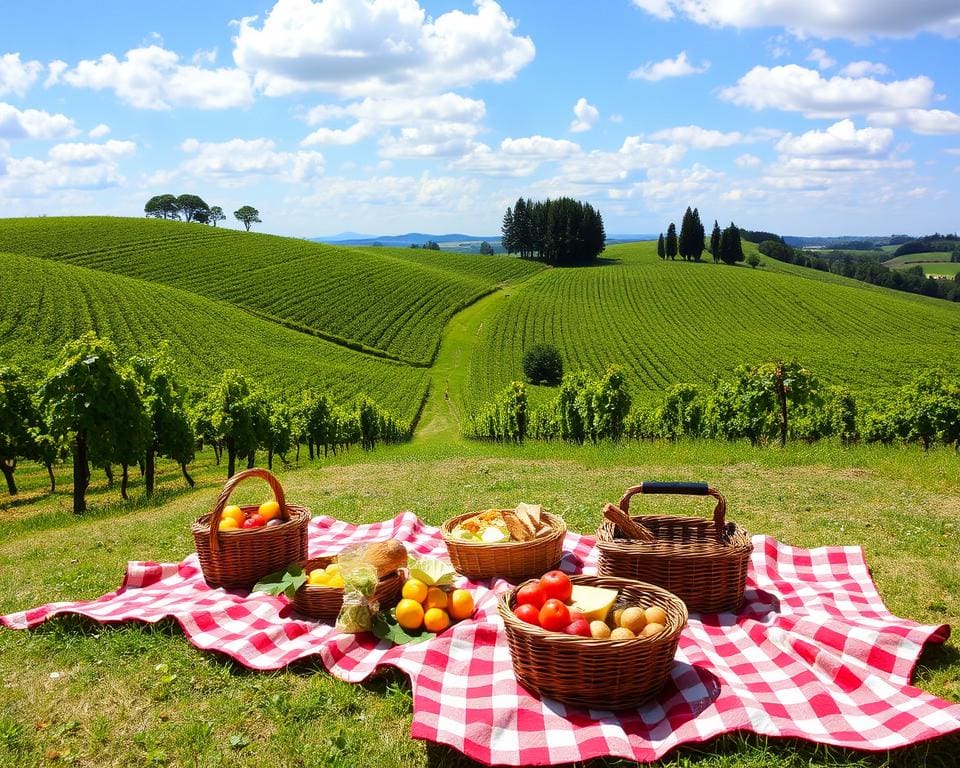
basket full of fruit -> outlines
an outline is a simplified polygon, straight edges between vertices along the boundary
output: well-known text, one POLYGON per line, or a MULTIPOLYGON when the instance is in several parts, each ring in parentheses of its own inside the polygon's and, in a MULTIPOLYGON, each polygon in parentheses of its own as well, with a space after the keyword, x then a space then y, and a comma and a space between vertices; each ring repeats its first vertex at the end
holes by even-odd
POLYGON ((209 586, 249 589, 262 577, 286 566, 291 562, 305 559, 307 554, 307 526, 311 515, 307 508, 287 503, 279 480, 271 473, 258 467, 234 474, 227 482, 217 499, 212 512, 197 519, 191 527, 203 575, 209 586), (270 487, 273 498, 259 505, 228 505, 231 494, 240 483, 251 478, 264 479, 270 487))
POLYGON ((553 568, 561 561, 563 541, 567 530, 565 520, 542 510, 540 505, 520 503, 515 509, 492 509, 457 516, 442 524, 441 532, 454 568, 461 574, 474 579, 498 577, 514 580, 542 573, 553 568))
POLYGON ((623 578, 579 575, 569 577, 555 570, 500 595, 498 608, 505 627, 517 682, 535 695, 586 708, 613 710, 631 708, 658 694, 670 676, 679 639, 688 617, 686 606, 676 595, 654 585, 623 578))
POLYGON ((747 570, 753 547, 750 535, 743 527, 726 520, 726 501, 718 491, 704 483, 678 482, 645 482, 627 489, 618 505, 608 504, 604 507, 605 519, 596 531, 599 574, 629 578, 657 584, 679 596, 691 611, 714 612, 739 609, 743 602, 747 570), (677 494, 714 497, 717 501, 712 518, 651 515, 631 517, 628 512, 631 497, 638 494, 677 494))

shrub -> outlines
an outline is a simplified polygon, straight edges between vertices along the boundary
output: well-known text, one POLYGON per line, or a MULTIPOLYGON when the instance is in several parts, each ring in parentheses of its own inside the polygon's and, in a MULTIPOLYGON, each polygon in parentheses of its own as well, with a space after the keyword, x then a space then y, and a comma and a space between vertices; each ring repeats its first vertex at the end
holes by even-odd
POLYGON ((522 362, 523 371, 528 382, 532 384, 542 384, 553 386, 558 385, 563 377, 563 365, 559 350, 555 346, 544 343, 537 343, 528 348, 524 354, 522 362))

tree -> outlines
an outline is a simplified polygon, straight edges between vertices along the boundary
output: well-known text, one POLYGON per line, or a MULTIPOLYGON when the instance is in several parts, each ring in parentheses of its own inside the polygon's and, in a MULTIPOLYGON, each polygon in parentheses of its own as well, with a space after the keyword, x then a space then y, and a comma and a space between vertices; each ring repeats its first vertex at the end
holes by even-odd
POLYGON ((519 251, 516 235, 516 231, 514 221, 514 215, 511 207, 508 206, 504 214, 501 230, 501 243, 506 253, 511 254, 519 251))
POLYGON ((559 350, 553 345, 545 343, 536 343, 526 350, 522 359, 522 367, 527 381, 532 384, 542 384, 553 386, 559 383, 563 376, 563 364, 559 350))
POLYGON ((721 234, 719 252, 720 250, 720 260, 729 265, 744 261, 744 256, 740 237, 739 230, 732 222, 729 227, 725 228, 721 234))
POLYGON ((753 269, 760 265, 761 261, 759 257, 756 253, 751 253, 749 257, 747 257, 747 262, 753 269))
POLYGON ((657 247, 657 251, 659 258, 664 259, 665 257, 665 244, 664 237, 663 233, 660 233, 657 247))
POLYGON ((695 261, 700 261, 702 257, 702 253, 705 247, 705 230, 701 220, 698 208, 694 208, 692 216, 694 231, 691 237, 691 242, 690 246, 692 256, 695 261))
POLYGON ((495 252, 493 248, 488 241, 482 241, 480 246, 479 251, 481 255, 493 255, 495 252))
POLYGON ((209 215, 210 209, 207 203, 198 196, 191 194, 183 194, 176 198, 176 203, 179 210, 183 215, 184 219, 187 223, 194 221, 205 221, 209 215))
POLYGON ((209 223, 216 227, 218 221, 225 220, 226 217, 221 206, 212 206, 209 210, 207 217, 207 223, 209 223))
POLYGON ((144 210, 147 217, 161 218, 166 219, 179 219, 179 209, 177 203, 177 198, 171 194, 164 194, 152 197, 145 205, 144 210))
POLYGON ((244 224, 246 231, 249 231, 252 224, 257 223, 262 223, 257 209, 249 205, 245 205, 234 212, 234 215, 237 220, 244 224))
POLYGON ((424 249, 439 251, 440 247, 438 242, 431 240, 427 240, 421 247, 424 249))
POLYGON ((258 446, 258 416, 255 412, 259 405, 246 378, 237 370, 227 369, 222 375, 220 380, 205 397, 206 403, 202 410, 209 416, 214 432, 223 443, 228 455, 227 477, 232 477, 235 472, 237 455, 249 456, 258 446))
POLYGON ((678 241, 675 224, 671 222, 668 227, 667 236, 665 246, 665 251, 666 255, 669 259, 674 260, 678 251, 678 241))
POLYGON ((719 262, 720 247, 721 239, 721 231, 716 220, 715 221, 711 236, 711 243, 710 248, 714 264, 715 263, 719 262))
POLYGON ((130 393, 118 366, 114 346, 91 331, 63 347, 54 369, 43 383, 40 390, 41 402, 48 415, 51 434, 66 437, 70 440, 73 459, 73 508, 75 515, 86 511, 85 495, 90 479, 89 461, 91 457, 102 458, 113 455, 112 447, 118 442, 118 431, 129 428, 123 418, 128 415, 127 402, 130 393))
POLYGON ((677 250, 682 259, 687 260, 692 260, 694 255, 695 243, 698 236, 698 228, 693 218, 693 213, 690 207, 688 206, 682 218, 681 226, 677 244, 677 250))
POLYGON ((0 469, 6 480, 9 494, 15 496, 18 492, 14 478, 18 458, 32 459, 38 456, 35 434, 40 419, 31 397, 31 389, 20 370, 10 367, 2 367, 0 371, 0 469))

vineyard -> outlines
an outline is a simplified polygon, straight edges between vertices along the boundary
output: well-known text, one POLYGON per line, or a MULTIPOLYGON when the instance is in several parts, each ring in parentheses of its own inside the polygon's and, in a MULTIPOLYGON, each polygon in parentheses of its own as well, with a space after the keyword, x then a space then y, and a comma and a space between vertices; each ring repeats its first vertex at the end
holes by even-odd
POLYGON ((346 402, 363 392, 408 424, 416 416, 427 385, 426 370, 367 355, 265 321, 233 307, 169 287, 29 256, 0 253, 0 271, 4 276, 3 301, 0 305, 0 356, 5 362, 45 371, 64 343, 92 329, 114 341, 124 357, 135 352, 151 353, 164 338, 169 341, 172 355, 181 368, 185 383, 204 389, 217 380, 224 369, 235 368, 269 387, 293 392, 307 386, 330 393, 335 401, 346 402))
POLYGON ((0 252, 22 253, 171 286, 247 309, 269 320, 276 320, 337 342, 373 350, 404 361, 424 365, 432 360, 444 325, 456 311, 499 284, 538 271, 539 265, 506 257, 484 257, 392 248, 346 249, 301 240, 157 220, 92 217, 10 219, 0 221, 0 252))
MULTIPOLYGON (((468 410, 493 399, 511 380, 522 379, 521 361, 524 348, 538 341, 551 342, 561 350, 566 370, 584 369, 598 376, 611 363, 621 363, 627 374, 627 385, 637 399, 648 398, 677 382, 706 383, 742 363, 796 357, 828 383, 844 384, 863 394, 902 384, 916 370, 939 364, 956 373, 960 367, 955 351, 960 340, 960 305, 875 288, 838 276, 766 260, 763 269, 659 260, 653 243, 634 243, 608 248, 604 266, 552 270, 536 275, 524 283, 484 328, 470 367, 468 410)), ((545 399, 548 392, 531 386, 531 398, 545 399)))

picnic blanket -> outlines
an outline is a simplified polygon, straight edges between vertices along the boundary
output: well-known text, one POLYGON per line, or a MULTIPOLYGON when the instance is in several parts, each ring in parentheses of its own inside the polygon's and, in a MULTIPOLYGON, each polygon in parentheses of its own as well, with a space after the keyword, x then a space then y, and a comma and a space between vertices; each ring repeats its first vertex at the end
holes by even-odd
MULTIPOLYGON (((207 587, 194 554, 178 564, 131 562, 120 589, 89 602, 60 602, 0 617, 6 627, 25 630, 62 613, 80 614, 101 622, 177 620, 195 647, 219 652, 252 669, 271 670, 317 655, 331 674, 358 683, 386 664, 410 676, 413 698, 412 737, 446 744, 485 764, 533 765, 572 762, 606 755, 651 762, 675 747, 735 731, 804 739, 863 750, 888 750, 960 730, 960 705, 938 699, 910 685, 913 668, 926 642, 944 642, 950 634, 947 626, 927 626, 893 616, 878 595, 860 547, 799 549, 758 534, 749 571, 745 605, 738 613, 692 614, 681 638, 671 678, 661 695, 636 709, 616 713, 579 709, 536 698, 516 683, 496 596, 512 586, 503 579, 468 583, 476 596, 476 616, 421 644, 394 646, 368 635, 342 635, 327 625, 298 618, 285 598, 207 587)), ((391 520, 358 527, 330 517, 314 517, 309 526, 310 557, 336 553, 347 544, 397 538, 416 556, 447 557, 439 530, 404 512, 391 520)), ((595 572, 597 552, 593 537, 567 533, 562 568, 569 572, 595 572)))

